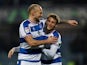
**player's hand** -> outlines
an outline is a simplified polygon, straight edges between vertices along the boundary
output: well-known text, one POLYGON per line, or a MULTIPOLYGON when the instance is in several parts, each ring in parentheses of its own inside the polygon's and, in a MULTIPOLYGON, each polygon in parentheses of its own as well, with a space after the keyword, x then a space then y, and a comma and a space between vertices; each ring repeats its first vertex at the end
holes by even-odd
POLYGON ((54 37, 55 36, 52 36, 48 37, 47 41, 48 39, 48 43, 54 43, 58 41, 58 38, 54 37))
POLYGON ((78 25, 78 22, 75 20, 68 20, 67 23, 71 25, 76 26, 78 25))
POLYGON ((15 51, 15 48, 12 48, 8 53, 8 58, 11 58, 15 51))

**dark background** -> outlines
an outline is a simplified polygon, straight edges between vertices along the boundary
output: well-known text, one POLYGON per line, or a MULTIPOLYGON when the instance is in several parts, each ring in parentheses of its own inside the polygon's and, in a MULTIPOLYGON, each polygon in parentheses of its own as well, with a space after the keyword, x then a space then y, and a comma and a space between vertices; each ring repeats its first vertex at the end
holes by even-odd
POLYGON ((0 65, 16 65, 17 57, 17 53, 15 53, 11 59, 9 59, 7 58, 7 54, 10 49, 15 46, 18 46, 19 44, 19 31, 18 33, 19 28, 19 24, 25 19, 27 19, 28 16, 27 11, 28 6, 34 3, 40 4, 43 8, 44 12, 43 11, 43 16, 45 19, 48 13, 52 13, 52 12, 57 14, 58 15, 63 19, 74 19, 79 22, 78 26, 72 26, 68 24, 60 24, 55 28, 61 33, 62 37, 62 48, 61 46, 63 61, 63 65, 87 65, 87 4, 86 0, 0 0, 0 65))

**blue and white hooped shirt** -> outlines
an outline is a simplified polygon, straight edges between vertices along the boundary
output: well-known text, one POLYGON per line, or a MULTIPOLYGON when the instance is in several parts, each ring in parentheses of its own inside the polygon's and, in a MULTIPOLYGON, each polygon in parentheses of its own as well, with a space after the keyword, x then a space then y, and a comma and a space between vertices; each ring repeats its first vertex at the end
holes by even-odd
MULTIPOLYGON (((41 21, 37 24, 33 23, 28 20, 23 21, 20 25, 19 29, 20 41, 20 49, 18 57, 18 60, 27 60, 31 62, 36 62, 40 61, 41 55, 41 47, 42 49, 44 45, 40 45, 35 47, 28 46, 30 45, 25 41, 24 37, 28 35, 32 35, 33 38, 37 40, 43 40, 49 38, 46 36, 45 35, 43 31, 43 29, 45 22, 45 20, 39 20, 41 21), (33 48, 33 49, 32 50, 32 48, 33 48), (35 48, 35 49, 34 50, 34 48, 35 48)), ((38 43, 38 42, 37 41, 37 43, 38 43)))

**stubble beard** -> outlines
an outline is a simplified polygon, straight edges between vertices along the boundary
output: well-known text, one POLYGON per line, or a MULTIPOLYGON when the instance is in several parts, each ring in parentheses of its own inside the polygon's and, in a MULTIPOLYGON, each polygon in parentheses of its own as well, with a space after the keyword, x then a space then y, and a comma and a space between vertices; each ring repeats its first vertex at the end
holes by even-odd
POLYGON ((39 23, 40 22, 38 18, 35 18, 36 23, 39 23))

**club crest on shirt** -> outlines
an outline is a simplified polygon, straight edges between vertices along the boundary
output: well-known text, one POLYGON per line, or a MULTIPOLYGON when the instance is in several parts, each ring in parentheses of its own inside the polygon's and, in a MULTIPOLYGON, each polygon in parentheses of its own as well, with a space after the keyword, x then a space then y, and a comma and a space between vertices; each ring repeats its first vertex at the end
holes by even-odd
POLYGON ((29 33, 29 27, 25 27, 25 32, 28 33, 29 33))

